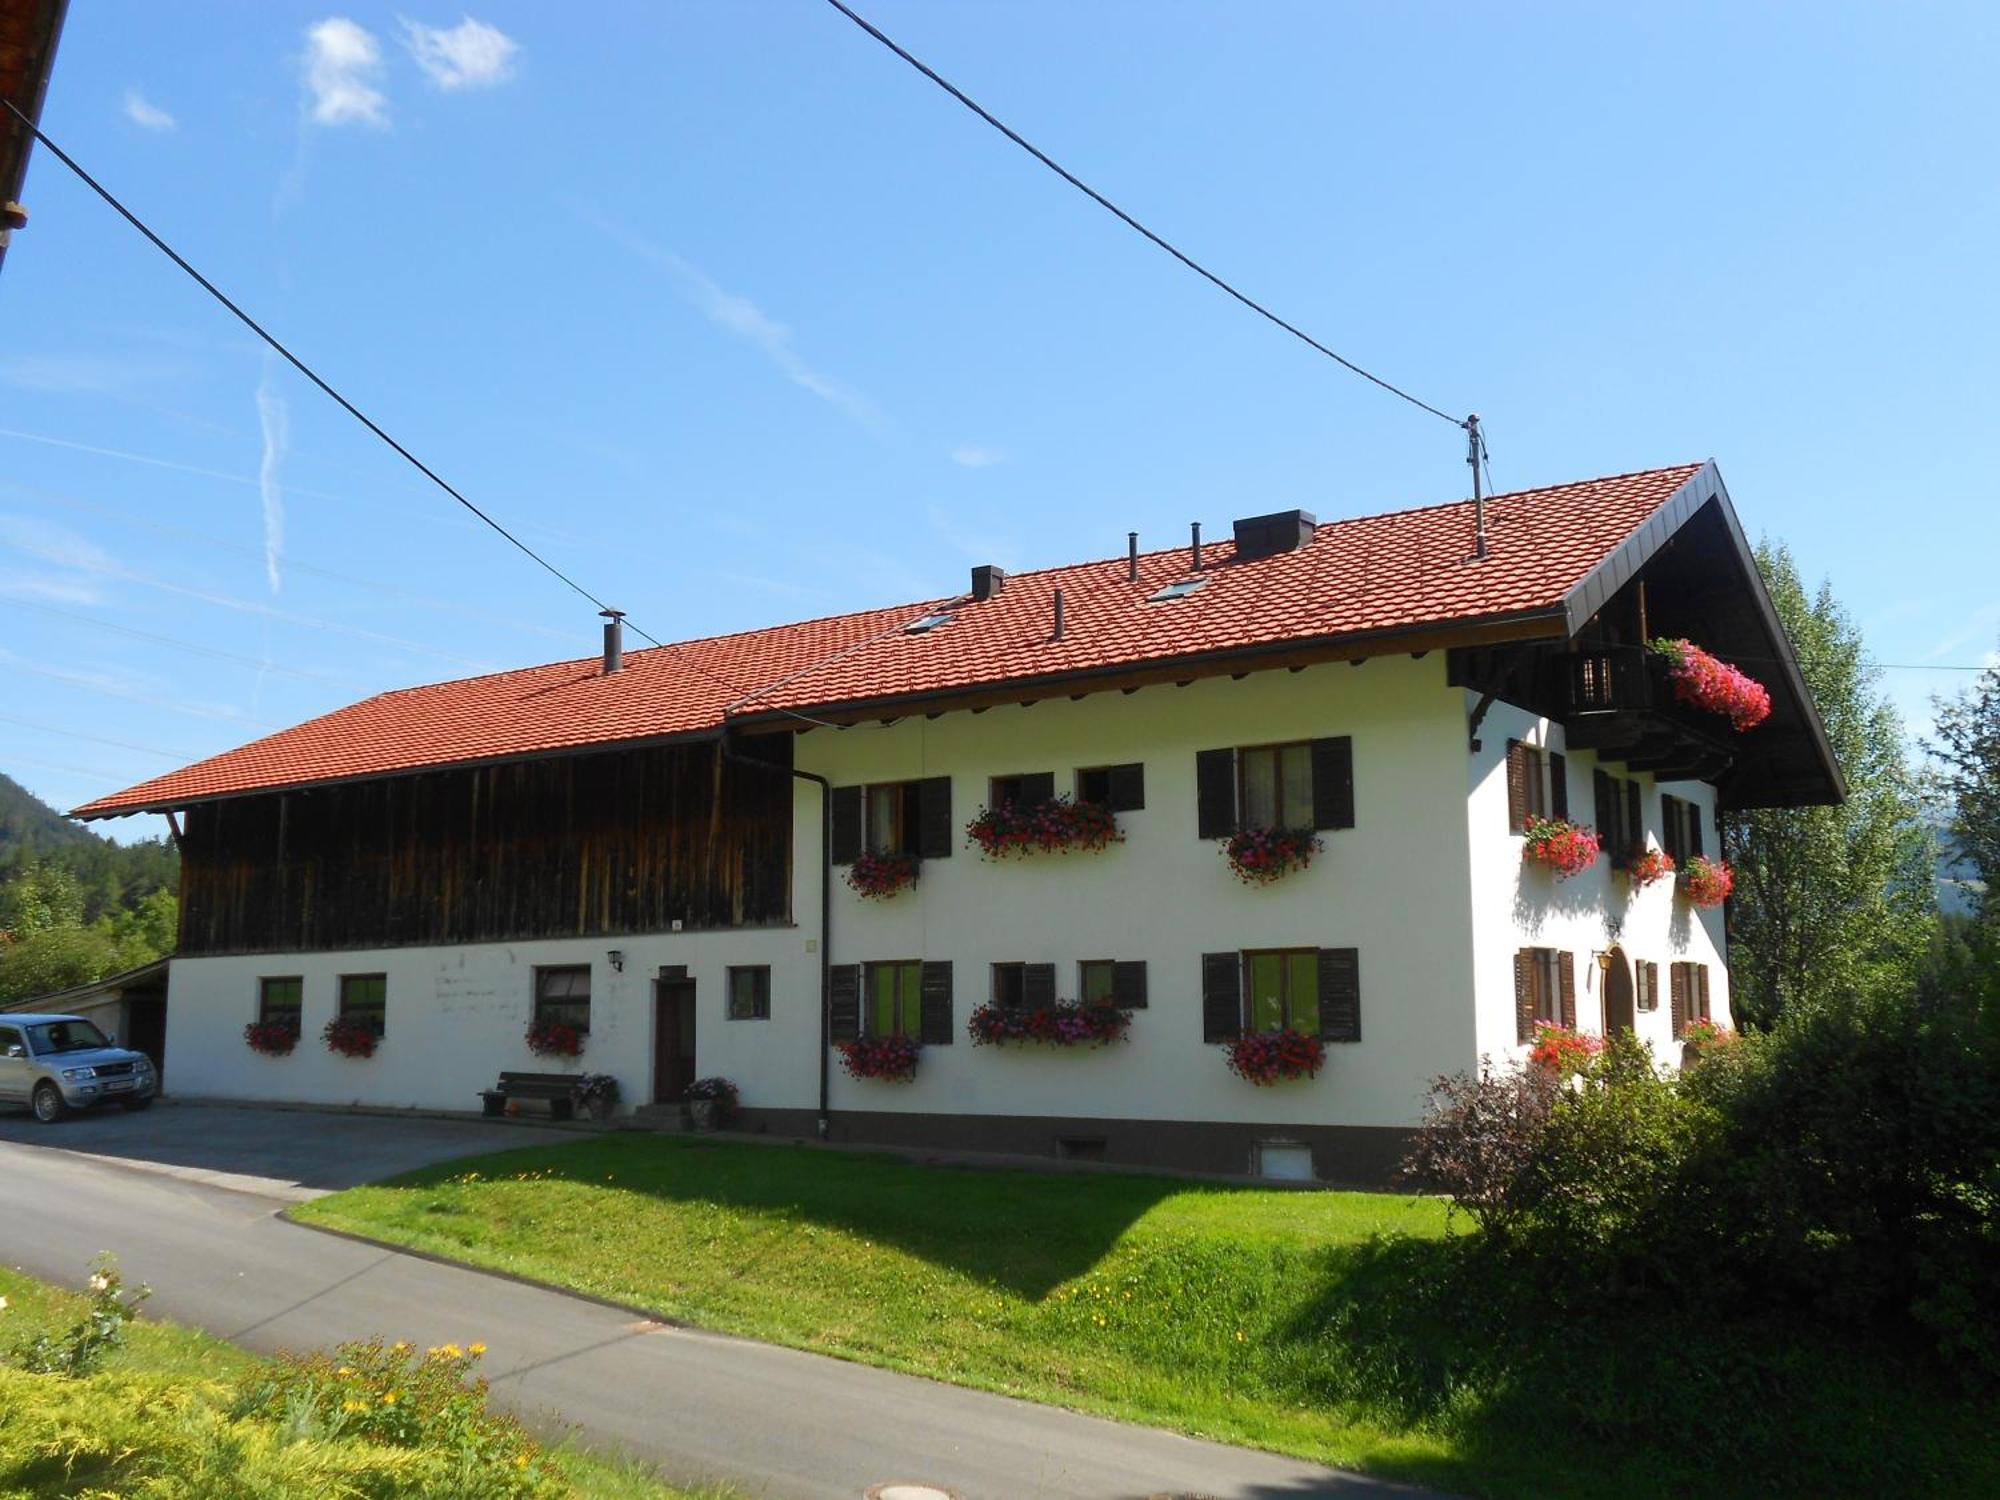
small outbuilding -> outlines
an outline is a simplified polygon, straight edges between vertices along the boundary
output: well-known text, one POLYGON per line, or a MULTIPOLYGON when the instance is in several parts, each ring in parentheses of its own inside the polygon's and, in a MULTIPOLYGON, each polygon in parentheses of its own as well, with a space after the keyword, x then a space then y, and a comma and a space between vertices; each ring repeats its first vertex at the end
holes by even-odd
POLYGON ((71 1014, 91 1020, 98 1028, 121 1045, 143 1052, 151 1059, 165 1086, 166 1006, 170 956, 87 984, 23 999, 0 1006, 0 1011, 71 1014))

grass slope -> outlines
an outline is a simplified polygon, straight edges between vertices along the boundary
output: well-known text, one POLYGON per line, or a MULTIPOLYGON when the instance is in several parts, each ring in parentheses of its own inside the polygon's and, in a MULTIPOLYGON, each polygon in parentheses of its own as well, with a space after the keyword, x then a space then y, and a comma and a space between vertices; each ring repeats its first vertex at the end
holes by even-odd
POLYGON ((1893 1492, 2000 1493, 1990 1407, 1935 1390, 1915 1361, 1745 1315, 1687 1327, 1630 1309, 1557 1313, 1547 1296, 1448 1231, 1441 1203, 1383 1194, 1274 1192, 1135 1177, 920 1167, 882 1156, 626 1134, 454 1163, 301 1206, 295 1217, 627 1302, 706 1327, 1459 1490, 1519 1496, 1893 1492))

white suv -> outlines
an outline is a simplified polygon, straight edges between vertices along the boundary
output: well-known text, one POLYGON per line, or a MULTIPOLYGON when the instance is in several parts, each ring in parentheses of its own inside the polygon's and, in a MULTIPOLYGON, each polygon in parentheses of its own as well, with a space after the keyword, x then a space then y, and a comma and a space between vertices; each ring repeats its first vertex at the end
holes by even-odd
POLYGON ((117 1047, 88 1019, 68 1015, 0 1013, 0 1104, 26 1104, 42 1123, 56 1123, 73 1109, 90 1108, 115 1101, 130 1111, 150 1106, 158 1092, 158 1076, 150 1059, 142 1053, 117 1047))

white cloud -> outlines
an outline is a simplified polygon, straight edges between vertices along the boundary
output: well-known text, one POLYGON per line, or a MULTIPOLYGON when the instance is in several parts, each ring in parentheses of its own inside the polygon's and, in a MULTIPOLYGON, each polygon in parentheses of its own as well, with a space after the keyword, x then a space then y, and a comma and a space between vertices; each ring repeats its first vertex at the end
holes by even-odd
POLYGON ((0 597, 60 604, 94 605, 103 602, 104 591, 91 579, 0 569, 0 597))
POLYGON ((373 35, 350 19, 335 16, 321 21, 308 28, 305 69, 308 115, 313 122, 324 125, 357 123, 385 129, 388 125, 387 98, 377 85, 382 69, 380 46, 373 35))
POLYGON ((115 573, 119 566, 109 553, 78 533, 35 517, 17 514, 0 514, 0 546, 57 566, 90 573, 115 573))
POLYGON ((1006 455, 998 449, 975 445, 961 445, 952 449, 949 455, 952 462, 966 468, 983 468, 1001 463, 1006 455))
POLYGON ((147 130, 159 132, 171 131, 177 128, 177 121, 171 114, 148 101, 138 89, 133 88, 126 91, 123 102, 123 109, 127 118, 135 124, 147 130))
POLYGON ((466 16, 458 26, 446 29, 403 19, 404 44, 415 62, 437 87, 447 90, 498 85, 512 76, 518 44, 499 29, 466 16))
POLYGON ((275 596, 281 589, 280 563, 283 549, 285 514, 283 492, 280 483, 280 467, 288 449, 289 425, 288 403, 273 389, 271 360, 267 357, 263 376, 255 393, 262 443, 258 480, 263 512, 264 538, 264 557, 268 586, 275 596))

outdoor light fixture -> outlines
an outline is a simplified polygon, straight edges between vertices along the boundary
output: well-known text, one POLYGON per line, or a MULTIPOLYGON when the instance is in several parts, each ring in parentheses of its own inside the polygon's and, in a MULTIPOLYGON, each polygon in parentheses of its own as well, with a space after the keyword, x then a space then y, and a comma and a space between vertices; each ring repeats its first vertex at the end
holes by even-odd
POLYGON ((609 950, 607 954, 608 960, 615 972, 622 972, 624 967, 624 953, 620 950, 609 950))

